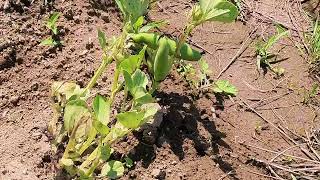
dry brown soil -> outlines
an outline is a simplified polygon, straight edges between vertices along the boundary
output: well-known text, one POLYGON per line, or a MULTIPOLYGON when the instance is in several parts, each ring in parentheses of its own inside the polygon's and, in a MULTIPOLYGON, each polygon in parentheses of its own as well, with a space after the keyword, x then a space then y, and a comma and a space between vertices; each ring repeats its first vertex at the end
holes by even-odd
MULTIPOLYGON (((127 153, 135 162, 135 166, 127 171, 123 179, 238 179, 251 180, 270 179, 258 174, 271 175, 264 166, 254 163, 253 159, 271 159, 274 154, 244 145, 251 145, 276 151, 280 151, 290 146, 273 126, 263 120, 247 108, 244 103, 248 104, 270 122, 279 123, 298 134, 303 134, 311 129, 319 128, 319 108, 301 103, 303 99, 303 89, 310 89, 313 82, 309 77, 307 60, 296 47, 294 42, 298 42, 299 37, 292 32, 293 41, 287 38, 274 47, 274 51, 280 53, 279 58, 284 60, 277 64, 286 70, 284 77, 278 78, 271 72, 257 73, 254 42, 219 79, 229 79, 240 91, 238 97, 222 102, 212 94, 194 97, 183 79, 177 73, 173 73, 162 85, 157 95, 165 111, 163 121, 156 135, 156 141, 152 144, 144 142, 141 133, 135 133, 120 142, 116 147, 120 154, 127 153)), ((97 28, 103 29, 109 37, 116 35, 121 31, 121 18, 113 3, 102 2, 103 5, 85 0, 56 0, 53 5, 44 6, 42 1, 36 0, 31 3, 26 0, 16 4, 12 3, 5 9, 5 0, 0 1, 0 176, 1 180, 21 179, 25 180, 44 179, 66 179, 65 175, 56 169, 57 157, 50 152, 50 137, 46 129, 52 115, 50 95, 50 85, 55 81, 67 80, 76 82, 82 86, 86 84, 99 65, 101 52, 98 45, 97 28), (63 13, 58 24, 64 42, 62 47, 57 49, 40 46, 40 41, 50 35, 44 25, 44 21, 53 10, 63 13)), ((199 27, 193 34, 191 41, 207 51, 205 57, 210 64, 211 78, 214 79, 233 57, 251 32, 257 28, 256 35, 266 38, 275 31, 271 21, 283 22, 289 28, 309 28, 305 16, 299 16, 298 10, 293 13, 298 25, 292 22, 287 12, 285 1, 253 1, 248 1, 241 21, 229 24, 209 23, 199 27)), ((151 20, 165 19, 169 21, 168 27, 163 29, 165 33, 177 36, 181 32, 186 21, 185 16, 193 2, 178 0, 162 0, 150 10, 149 16, 151 20)), ((93 91, 105 94, 109 93, 110 73, 105 73, 93 91)), ((297 155, 302 156, 299 151, 292 151, 297 155)), ((289 6, 294 9, 296 5, 289 6)))

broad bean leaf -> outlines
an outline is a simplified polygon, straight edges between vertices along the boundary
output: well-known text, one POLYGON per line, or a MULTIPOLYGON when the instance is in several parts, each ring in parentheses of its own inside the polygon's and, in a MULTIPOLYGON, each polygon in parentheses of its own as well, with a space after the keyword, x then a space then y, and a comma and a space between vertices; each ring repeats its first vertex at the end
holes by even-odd
POLYGON ((133 25, 133 27, 136 33, 137 31, 138 33, 138 31, 142 26, 144 22, 144 17, 142 16, 141 15, 133 25))
POLYGON ((105 145, 101 147, 101 159, 105 161, 109 160, 110 157, 113 151, 109 145, 105 145))
POLYGON ((108 142, 108 140, 112 140, 120 138, 126 134, 128 130, 126 127, 121 124, 122 123, 117 122, 111 129, 109 134, 108 135, 104 140, 104 142, 108 142))
POLYGON ((142 91, 146 93, 146 87, 148 83, 148 79, 146 74, 139 69, 137 69, 133 75, 130 75, 127 71, 123 71, 123 74, 126 82, 126 86, 132 95, 135 99, 143 96, 141 94, 142 91))
POLYGON ((108 162, 102 167, 101 174, 102 176, 106 176, 111 179, 115 179, 120 177, 123 176, 124 172, 124 167, 122 163, 123 162, 113 160, 108 162))
POLYGON ((132 79, 135 87, 141 87, 146 88, 146 87, 148 83, 148 79, 146 74, 139 69, 138 68, 132 76, 132 79))
POLYGON ((73 100, 67 103, 65 108, 64 111, 64 127, 69 134, 70 135, 75 125, 83 118, 90 118, 90 113, 87 107, 87 105, 85 101, 78 99, 77 100, 73 100))
POLYGON ((200 0, 199 3, 200 8, 196 6, 193 11, 193 20, 197 23, 195 24, 200 24, 205 22, 208 21, 231 22, 235 20, 239 13, 237 7, 233 4, 230 2, 226 0, 200 0))
POLYGON ((213 91, 216 93, 223 93, 221 94, 236 96, 238 93, 238 91, 236 87, 231 84, 228 80, 217 80, 219 81, 215 82, 215 87, 214 85, 213 91))
POLYGON ((163 26, 168 24, 168 22, 164 20, 162 21, 158 21, 149 23, 140 28, 139 32, 148 32, 153 29, 162 27, 163 26))
POLYGON ((143 60, 145 56, 146 47, 148 46, 145 46, 139 53, 138 55, 132 55, 127 58, 120 63, 120 67, 122 71, 126 71, 130 74, 132 74, 140 65, 143 60))
POLYGON ((142 107, 142 108, 145 112, 144 117, 144 122, 146 122, 153 118, 160 109, 161 108, 159 104, 155 103, 147 103, 149 104, 144 104, 142 107))
POLYGON ((94 100, 93 103, 93 108, 96 119, 104 125, 107 126, 110 121, 110 108, 111 104, 109 100, 104 97, 100 95, 97 95, 94 100))
POLYGON ((134 111, 130 111, 118 114, 116 117, 119 122, 125 127, 127 128, 134 129, 138 128, 143 120, 146 112, 140 111, 132 110, 134 111))
POLYGON ((142 16, 147 12, 147 9, 149 5, 149 0, 115 0, 119 8, 123 14, 126 21, 130 21, 133 24, 142 16))
POLYGON ((93 108, 95 117, 93 122, 93 126, 94 126, 96 130, 104 136, 108 134, 110 130, 109 126, 108 128, 108 124, 110 121, 110 107, 111 105, 109 100, 100 95, 97 95, 94 100, 93 104, 93 108))

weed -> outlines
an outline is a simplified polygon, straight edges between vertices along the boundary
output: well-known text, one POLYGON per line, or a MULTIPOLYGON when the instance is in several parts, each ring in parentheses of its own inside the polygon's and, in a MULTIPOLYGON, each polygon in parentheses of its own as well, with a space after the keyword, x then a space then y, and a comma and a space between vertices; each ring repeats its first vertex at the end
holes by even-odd
POLYGON ((317 19, 316 22, 314 24, 313 30, 311 34, 306 36, 307 40, 309 42, 310 48, 310 50, 312 61, 310 62, 314 63, 319 61, 320 59, 320 29, 319 22, 317 19))
POLYGON ((273 67, 271 64, 276 62, 271 62, 270 60, 276 57, 277 55, 270 52, 271 47, 276 43, 282 38, 288 35, 289 31, 288 31, 281 26, 279 25, 277 25, 277 34, 276 34, 272 36, 266 41, 260 40, 256 45, 257 65, 258 70, 260 70, 260 68, 267 68, 269 69, 277 75, 279 76, 283 75, 285 71, 283 68, 279 67, 273 67))
POLYGON ((54 12, 49 18, 46 23, 46 27, 50 30, 52 35, 46 39, 41 42, 40 45, 47 46, 52 46, 56 47, 61 45, 63 43, 59 40, 58 35, 58 28, 56 24, 60 16, 60 13, 56 12, 54 12))

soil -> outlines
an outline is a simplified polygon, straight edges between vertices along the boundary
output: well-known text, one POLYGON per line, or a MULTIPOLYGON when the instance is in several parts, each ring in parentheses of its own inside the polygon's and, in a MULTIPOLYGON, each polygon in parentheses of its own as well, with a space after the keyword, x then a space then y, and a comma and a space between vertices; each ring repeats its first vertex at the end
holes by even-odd
MULTIPOLYGON (((285 76, 278 78, 269 70, 265 74, 257 71, 254 42, 253 42, 219 79, 229 79, 239 90, 239 95, 233 98, 223 100, 211 93, 195 96, 181 76, 175 72, 162 83, 157 95, 164 110, 162 125, 156 131, 152 140, 146 139, 142 132, 136 132, 121 141, 115 148, 120 156, 125 153, 134 160, 135 166, 127 171, 122 179, 269 179, 270 171, 255 160, 259 159, 263 160, 272 158, 275 154, 260 149, 263 148, 278 152, 291 146, 269 122, 281 125, 300 135, 304 135, 306 131, 320 129, 319 107, 311 104, 306 105, 302 103, 305 92, 311 88, 313 81, 308 74, 309 70, 308 60, 294 44, 299 41, 299 35, 294 29, 307 30, 310 26, 308 19, 297 10, 300 6, 293 3, 290 7, 294 13, 290 16, 287 10, 288 5, 285 0, 271 1, 267 0, 261 1, 248 0, 240 20, 232 24, 212 23, 206 24, 196 30, 191 38, 193 44, 206 52, 205 57, 209 64, 212 72, 210 76, 214 79, 233 57, 254 29, 257 36, 263 39, 275 32, 272 21, 284 24, 292 33, 292 37, 284 39, 274 47, 273 52, 279 52, 280 63, 275 64, 286 69, 285 76), (256 110, 265 120, 249 110, 247 104, 256 110), (292 22, 292 16, 297 20, 292 22)), ((50 87, 53 81, 73 81, 84 87, 100 63, 101 51, 98 44, 97 29, 102 29, 108 37, 118 34, 121 30, 121 16, 111 1, 58 0, 46 5, 41 1, 14 1, 6 0, 0 2, 0 157, 0 180, 15 179, 68 179, 65 175, 58 170, 56 164, 57 158, 51 151, 50 142, 52 138, 47 131, 47 126, 52 116, 50 93, 50 87), (63 14, 58 23, 64 46, 57 48, 51 48, 38 45, 51 34, 43 23, 54 10, 63 14)), ((178 1, 162 0, 152 8, 149 14, 151 20, 167 19, 170 25, 163 29, 164 33, 178 36, 187 20, 185 15, 193 1, 178 1)), ((93 93, 108 94, 113 68, 109 68, 111 72, 105 73, 96 85, 93 93)), ((295 155, 304 156, 299 150, 288 151, 295 155)))

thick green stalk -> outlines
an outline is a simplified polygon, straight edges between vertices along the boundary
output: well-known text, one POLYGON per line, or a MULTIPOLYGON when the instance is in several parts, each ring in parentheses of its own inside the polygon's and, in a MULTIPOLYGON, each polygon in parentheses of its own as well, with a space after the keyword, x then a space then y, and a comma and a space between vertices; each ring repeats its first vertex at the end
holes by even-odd
POLYGON ((112 62, 113 58, 114 57, 110 56, 108 57, 104 57, 101 64, 97 70, 94 75, 91 79, 89 83, 86 87, 83 93, 83 95, 87 93, 95 84, 106 68, 108 64, 109 65, 112 62))

